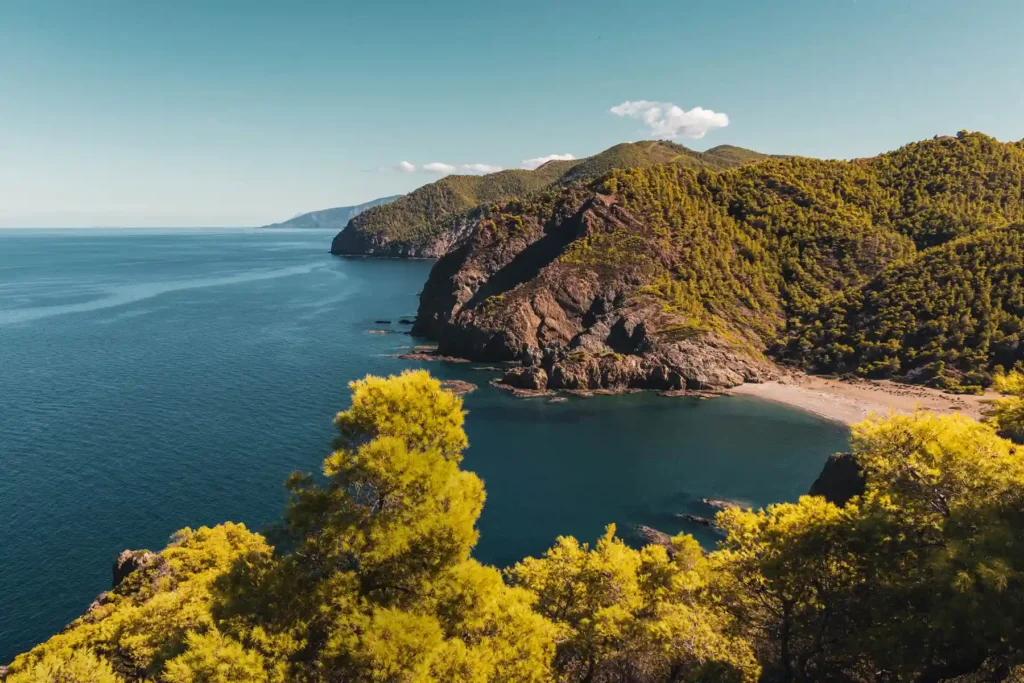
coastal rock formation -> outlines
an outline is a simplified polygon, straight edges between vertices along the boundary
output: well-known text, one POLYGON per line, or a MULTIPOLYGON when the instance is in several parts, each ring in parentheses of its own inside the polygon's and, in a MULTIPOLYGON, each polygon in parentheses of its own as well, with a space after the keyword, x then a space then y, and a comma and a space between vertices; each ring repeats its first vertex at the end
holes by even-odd
POLYGON ((816 496, 822 496, 828 501, 841 506, 854 497, 862 495, 865 491, 866 481, 865 475, 855 457, 852 453, 838 453, 831 456, 825 465, 821 473, 812 485, 809 491, 809 495, 816 496))
POLYGON ((637 536, 647 544, 652 545, 661 545, 672 552, 673 548, 670 535, 654 528, 643 525, 637 525, 634 529, 637 536))
POLYGON ((159 555, 147 550, 137 550, 135 551, 126 549, 120 553, 113 563, 112 572, 112 589, 116 589, 129 575, 136 571, 146 569, 159 559, 159 555))
POLYGON ((480 360, 516 361, 545 370, 549 391, 712 390, 773 378, 779 372, 769 357, 809 370, 904 379, 943 388, 976 391, 991 381, 991 369, 1024 360, 1022 294, 1024 287, 1024 143, 1000 143, 978 133, 961 133, 957 137, 922 141, 874 158, 845 162, 794 158, 765 160, 714 173, 674 162, 614 170, 586 184, 554 185, 546 192, 479 207, 459 225, 455 248, 438 261, 422 291, 415 332, 438 340, 442 353, 480 360), (980 172, 993 183, 982 193, 973 179, 980 172), (922 182, 934 190, 921 195, 922 182))
POLYGON ((515 368, 505 373, 501 380, 503 384, 522 389, 538 390, 542 390, 548 385, 548 377, 543 368, 533 366, 528 367, 521 367, 515 368))
POLYGON ((611 196, 567 192, 546 216, 504 213, 480 220, 466 243, 438 262, 422 292, 414 333, 438 340, 440 353, 483 361, 520 361, 524 367, 508 370, 502 382, 522 388, 579 391, 645 389, 669 390, 722 388, 774 378, 776 371, 741 331, 688 327, 684 316, 667 310, 644 287, 652 278, 650 259, 660 258, 658 240, 643 241, 647 229, 611 196), (625 232, 637 238, 638 257, 610 267, 581 262, 573 256, 581 243, 625 232))

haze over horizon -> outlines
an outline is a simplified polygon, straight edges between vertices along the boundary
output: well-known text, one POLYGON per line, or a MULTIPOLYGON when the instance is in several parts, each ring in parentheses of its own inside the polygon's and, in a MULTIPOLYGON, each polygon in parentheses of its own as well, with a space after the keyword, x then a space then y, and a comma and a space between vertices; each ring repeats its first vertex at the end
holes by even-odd
POLYGON ((102 0, 86 5, 69 0, 0 5, 0 119, 0 227, 136 226, 141 227, 251 226, 277 222, 307 211, 354 204, 407 191, 447 174, 536 166, 548 157, 586 157, 621 141, 666 138, 699 150, 727 143, 764 152, 835 158, 869 156, 921 139, 971 128, 1007 141, 1024 138, 1024 93, 1007 85, 1024 80, 1024 49, 1016 34, 1024 22, 1024 4, 1003 0, 968 5, 950 0, 854 0, 773 4, 739 0, 728 7, 655 0, 642 7, 609 0, 588 3, 586 11, 534 1, 508 9, 450 0, 430 5, 254 2, 242 4, 188 0, 168 5, 102 0))

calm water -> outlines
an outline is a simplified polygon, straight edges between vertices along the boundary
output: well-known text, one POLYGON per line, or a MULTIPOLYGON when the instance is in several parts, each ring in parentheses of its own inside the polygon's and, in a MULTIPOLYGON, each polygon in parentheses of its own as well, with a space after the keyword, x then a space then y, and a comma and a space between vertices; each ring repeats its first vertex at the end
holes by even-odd
POLYGON ((610 521, 625 531, 639 522, 673 532, 686 528, 675 513, 709 514, 697 500, 702 496, 732 498, 758 506, 804 494, 829 454, 846 446, 846 430, 802 413, 744 397, 701 401, 644 395, 574 400, 561 404, 516 400, 485 384, 494 374, 467 365, 406 362, 388 355, 416 341, 402 334, 370 335, 375 319, 415 314, 417 293, 431 266, 426 262, 341 260, 326 253, 332 235, 322 232, 0 231, 0 664, 63 627, 109 586, 111 561, 123 548, 161 548, 174 530, 232 519, 260 529, 278 516, 284 501, 282 482, 293 469, 316 469, 330 442, 332 415, 347 404, 347 382, 368 372, 390 373, 421 364, 442 377, 467 379, 482 386, 466 399, 471 447, 464 464, 484 478, 488 494, 477 557, 500 565, 545 550, 560 533, 593 540, 610 521))

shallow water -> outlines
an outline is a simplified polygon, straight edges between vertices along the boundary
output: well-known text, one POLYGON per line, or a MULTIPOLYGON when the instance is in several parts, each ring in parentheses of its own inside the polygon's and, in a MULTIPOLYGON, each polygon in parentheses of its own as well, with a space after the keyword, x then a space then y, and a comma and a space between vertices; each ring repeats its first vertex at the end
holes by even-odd
POLYGON ((332 234, 321 231, 0 231, 0 663, 44 639, 81 613, 95 595, 109 587, 111 562, 124 547, 161 549, 175 529, 232 519, 258 529, 277 519, 284 501, 283 480, 293 469, 315 469, 329 448, 332 415, 347 404, 347 382, 368 373, 395 373, 406 367, 425 367, 441 377, 466 379, 482 387, 466 398, 471 446, 463 465, 483 477, 488 493, 476 556, 501 565, 544 550, 562 533, 593 541, 611 521, 626 535, 634 524, 694 532, 707 545, 715 536, 678 519, 677 513, 711 514, 699 497, 729 498, 757 506, 795 498, 806 491, 829 454, 846 446, 846 429, 783 406, 738 396, 707 401, 640 395, 571 400, 565 403, 515 399, 486 384, 495 375, 466 364, 410 362, 390 356, 417 341, 403 334, 371 335, 367 332, 415 314, 418 292, 432 264, 423 261, 343 260, 326 254, 332 234))

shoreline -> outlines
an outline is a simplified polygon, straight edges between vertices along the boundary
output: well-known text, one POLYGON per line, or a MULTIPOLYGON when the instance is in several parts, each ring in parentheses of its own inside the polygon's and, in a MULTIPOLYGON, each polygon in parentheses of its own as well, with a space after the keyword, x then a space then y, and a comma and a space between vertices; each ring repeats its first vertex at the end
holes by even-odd
POLYGON ((790 375, 780 379, 757 384, 748 383, 723 391, 722 394, 749 396, 784 404, 848 426, 861 422, 872 414, 911 414, 920 409, 945 414, 958 413, 981 420, 982 411, 988 402, 1001 396, 997 392, 989 391, 982 395, 969 395, 951 394, 933 388, 896 383, 890 380, 862 380, 848 381, 808 375, 790 375))

